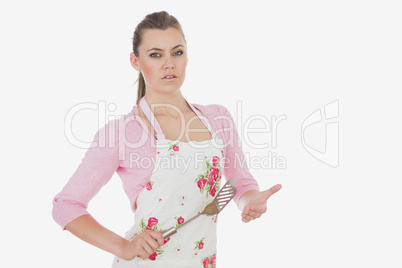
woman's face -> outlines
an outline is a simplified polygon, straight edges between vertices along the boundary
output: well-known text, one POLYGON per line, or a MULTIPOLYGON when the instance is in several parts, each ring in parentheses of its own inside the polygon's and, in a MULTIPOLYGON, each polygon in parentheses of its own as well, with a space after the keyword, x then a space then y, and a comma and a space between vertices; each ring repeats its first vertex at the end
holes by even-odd
POLYGON ((138 48, 138 57, 131 53, 130 58, 131 64, 137 71, 141 71, 145 81, 147 90, 150 89, 162 93, 169 93, 179 90, 184 81, 186 68, 188 60, 185 41, 181 33, 174 28, 169 28, 165 30, 149 29, 144 31, 141 44, 138 48))

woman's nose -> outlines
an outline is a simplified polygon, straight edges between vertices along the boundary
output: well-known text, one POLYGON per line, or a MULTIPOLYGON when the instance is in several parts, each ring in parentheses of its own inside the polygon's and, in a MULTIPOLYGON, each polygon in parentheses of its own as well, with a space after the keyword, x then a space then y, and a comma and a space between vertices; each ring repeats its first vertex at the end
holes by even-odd
POLYGON ((165 58, 164 66, 165 70, 167 68, 174 68, 175 66, 174 61, 172 56, 168 56, 166 57, 165 58))

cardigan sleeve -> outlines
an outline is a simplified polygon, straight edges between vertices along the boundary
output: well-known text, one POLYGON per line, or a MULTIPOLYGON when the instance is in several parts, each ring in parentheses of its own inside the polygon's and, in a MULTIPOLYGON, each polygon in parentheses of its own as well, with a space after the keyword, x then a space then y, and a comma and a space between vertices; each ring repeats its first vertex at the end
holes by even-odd
POLYGON ((53 198, 53 206, 52 215, 55 221, 65 230, 65 227, 68 223, 82 215, 89 214, 87 210, 88 203, 111 178, 119 165, 119 144, 118 133, 116 136, 116 124, 117 120, 111 120, 103 127, 97 131, 90 146, 87 150, 80 164, 61 191, 53 198))
POLYGON ((226 179, 226 180, 233 178, 236 183, 237 190, 236 194, 233 199, 236 204, 239 205, 239 200, 242 195, 246 192, 250 190, 260 190, 257 182, 252 175, 249 170, 245 156, 242 148, 242 144, 238 134, 237 127, 235 123, 231 114, 227 108, 221 105, 218 105, 221 122, 222 130, 224 138, 225 153, 224 156, 224 166, 223 173, 226 179))

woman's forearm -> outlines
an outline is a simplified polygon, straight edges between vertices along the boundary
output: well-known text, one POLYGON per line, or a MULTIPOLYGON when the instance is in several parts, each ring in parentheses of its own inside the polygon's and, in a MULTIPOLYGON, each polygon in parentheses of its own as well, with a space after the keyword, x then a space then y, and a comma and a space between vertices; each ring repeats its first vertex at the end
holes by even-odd
POLYGON ((66 229, 76 236, 84 241, 89 243, 97 247, 113 254, 118 257, 123 258, 122 254, 124 246, 129 241, 124 238, 111 231, 104 227, 95 220, 90 214, 86 214, 75 219, 66 225, 66 229))

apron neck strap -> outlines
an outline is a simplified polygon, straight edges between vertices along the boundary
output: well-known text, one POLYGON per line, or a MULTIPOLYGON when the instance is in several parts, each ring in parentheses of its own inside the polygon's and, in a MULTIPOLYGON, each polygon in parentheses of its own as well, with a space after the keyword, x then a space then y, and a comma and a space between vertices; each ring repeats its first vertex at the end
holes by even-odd
POLYGON ((160 126, 149 106, 145 99, 145 96, 141 98, 140 103, 141 108, 144 113, 152 125, 156 132, 155 137, 159 140, 163 140, 165 139, 165 135, 164 135, 160 126))

